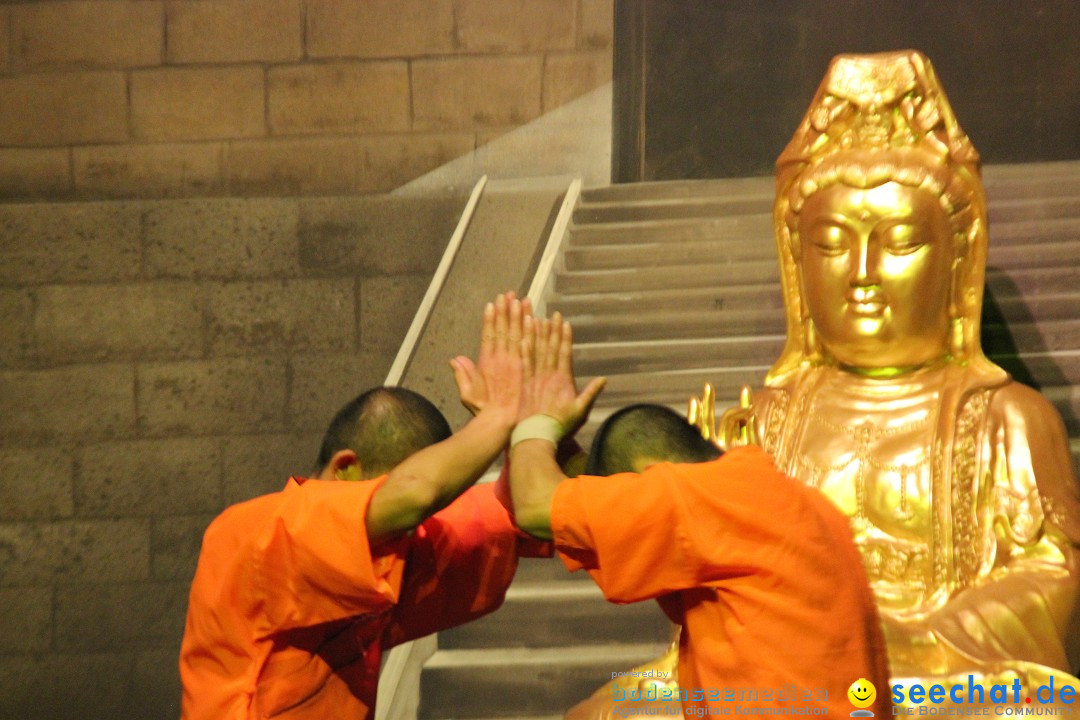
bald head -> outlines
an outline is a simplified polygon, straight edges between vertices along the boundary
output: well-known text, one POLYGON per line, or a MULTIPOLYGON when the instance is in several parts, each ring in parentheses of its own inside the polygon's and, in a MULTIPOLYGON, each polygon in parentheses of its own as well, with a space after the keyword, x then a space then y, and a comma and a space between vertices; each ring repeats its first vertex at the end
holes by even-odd
POLYGON ((318 457, 318 469, 324 469, 338 451, 349 449, 355 452, 365 479, 378 477, 387 473, 409 456, 426 447, 448 438, 451 434, 451 429, 440 411, 424 397, 412 391, 395 387, 378 387, 367 391, 351 401, 338 411, 328 427, 318 457))
POLYGON ((720 450, 706 439, 679 414, 664 406, 642 404, 627 407, 610 416, 598 429, 589 456, 585 474, 604 476, 622 472, 639 472, 649 465, 657 462, 692 463, 714 460, 720 456, 720 450))

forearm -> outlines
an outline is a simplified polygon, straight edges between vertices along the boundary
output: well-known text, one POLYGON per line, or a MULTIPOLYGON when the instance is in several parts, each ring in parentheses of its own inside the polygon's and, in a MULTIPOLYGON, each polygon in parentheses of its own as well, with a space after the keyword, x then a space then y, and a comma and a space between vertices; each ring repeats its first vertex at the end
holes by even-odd
POLYGON ((516 522, 523 531, 537 538, 548 540, 552 539, 551 522, 551 507, 553 495, 558 484, 566 478, 556 461, 554 444, 543 440, 534 439, 520 442, 511 450, 511 462, 510 481, 516 522))
POLYGON ((417 452, 392 470, 383 485, 373 498, 367 517, 368 537, 373 542, 391 537, 414 528, 431 515, 446 506, 481 476, 507 442, 512 419, 507 413, 492 410, 481 412, 464 427, 448 439, 417 452))
POLYGON ((556 461, 566 477, 576 477, 584 472, 587 462, 587 454, 574 437, 568 436, 559 441, 556 452, 556 461))

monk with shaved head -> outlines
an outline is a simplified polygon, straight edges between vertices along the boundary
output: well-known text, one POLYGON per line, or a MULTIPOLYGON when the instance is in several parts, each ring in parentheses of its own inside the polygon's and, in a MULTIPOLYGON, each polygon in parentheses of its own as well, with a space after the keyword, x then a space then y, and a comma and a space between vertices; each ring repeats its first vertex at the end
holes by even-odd
POLYGON ((471 487, 505 446, 517 415, 522 382, 519 346, 527 307, 507 293, 485 308, 480 357, 475 364, 463 358, 452 360, 462 399, 476 416, 454 435, 440 412, 422 396, 403 388, 382 387, 369 390, 345 405, 334 417, 320 449, 315 479, 291 478, 282 491, 228 507, 207 529, 191 591, 180 663, 183 691, 181 715, 188 720, 236 720, 272 717, 362 720, 373 715, 382 652, 387 648, 476 618, 499 607, 514 574, 523 536, 516 530, 497 483, 471 487))
POLYGON ((875 606, 846 520, 820 492, 780 473, 764 450, 752 445, 722 454, 672 409, 653 405, 632 406, 610 416, 597 431, 584 475, 567 479, 554 459, 556 443, 582 425, 604 382, 595 379, 579 395, 573 381, 570 325, 557 320, 536 325, 528 358, 521 421, 513 433, 510 476, 516 519, 523 531, 552 541, 568 570, 586 569, 608 600, 618 604, 655 599, 670 619, 683 627, 678 646, 677 680, 652 674, 613 683, 567 714, 570 719, 684 712, 688 715, 753 714, 850 715, 847 689, 856 679, 877 684, 877 716, 890 715, 887 664, 875 606), (651 700, 669 704, 666 708, 644 707, 651 700))

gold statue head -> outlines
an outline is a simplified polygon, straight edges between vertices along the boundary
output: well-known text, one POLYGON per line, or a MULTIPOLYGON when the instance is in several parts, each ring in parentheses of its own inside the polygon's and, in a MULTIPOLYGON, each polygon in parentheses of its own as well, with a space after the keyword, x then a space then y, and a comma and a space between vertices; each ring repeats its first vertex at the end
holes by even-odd
POLYGON ((841 55, 834 59, 801 125, 777 161, 777 192, 774 221, 788 321, 787 345, 767 380, 775 381, 805 363, 832 364, 873 376, 899 375, 946 359, 997 374, 1002 372, 985 359, 978 340, 987 247, 986 208, 977 153, 957 123, 928 59, 914 50, 870 55, 841 55))

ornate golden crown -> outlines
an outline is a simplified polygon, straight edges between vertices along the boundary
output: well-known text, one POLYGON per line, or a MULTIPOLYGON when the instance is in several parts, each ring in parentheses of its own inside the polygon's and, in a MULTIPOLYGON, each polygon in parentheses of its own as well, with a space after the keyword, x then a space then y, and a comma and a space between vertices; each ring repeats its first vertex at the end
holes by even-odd
POLYGON ((834 58, 799 128, 777 161, 778 179, 791 179, 791 174, 807 164, 815 164, 835 153, 848 150, 904 148, 921 149, 940 160, 964 167, 977 174, 979 155, 955 119, 952 109, 927 57, 917 51, 906 50, 870 55, 841 55, 834 58))

